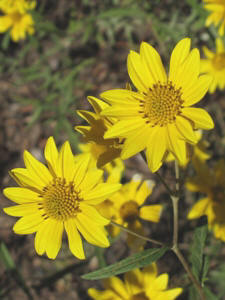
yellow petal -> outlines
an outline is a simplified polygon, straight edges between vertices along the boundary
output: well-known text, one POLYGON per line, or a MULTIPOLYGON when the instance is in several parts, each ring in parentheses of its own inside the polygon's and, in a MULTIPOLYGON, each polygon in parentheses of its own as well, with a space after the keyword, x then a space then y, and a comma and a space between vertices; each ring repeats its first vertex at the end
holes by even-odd
POLYGON ((33 214, 38 211, 39 207, 37 203, 25 203, 27 204, 22 204, 5 208, 4 207, 4 212, 9 215, 13 216, 17 216, 17 217, 21 216, 25 216, 33 214))
POLYGON ((191 51, 189 55, 183 63, 181 67, 180 68, 179 72, 177 72, 177 77, 175 78, 175 82, 178 87, 182 87, 182 90, 184 94, 191 88, 197 83, 198 75, 199 77, 200 67, 200 57, 199 50, 196 48, 191 51))
POLYGON ((67 182, 69 182, 73 181, 75 173, 75 165, 74 156, 71 149, 70 145, 68 141, 66 141, 63 145, 60 151, 59 155, 59 159, 58 164, 59 162, 59 173, 61 173, 62 177, 66 179, 67 182))
POLYGON ((190 121, 180 116, 177 116, 175 121, 176 127, 179 132, 184 140, 192 144, 196 144, 197 142, 197 138, 195 134, 191 125, 190 121))
POLYGON ((140 152, 146 148, 146 146, 149 134, 150 134, 150 129, 148 128, 147 127, 144 131, 143 128, 141 128, 137 130, 133 134, 126 138, 125 142, 124 142, 121 154, 121 158, 124 160, 140 152))
POLYGON ((80 259, 85 259, 85 256, 83 248, 82 240, 80 235, 78 232, 75 221, 72 218, 65 221, 65 229, 67 233, 68 237, 69 246, 70 250, 73 254, 75 256, 80 259))
POLYGON ((118 122, 106 131, 104 138, 109 139, 107 138, 123 137, 127 135, 127 134, 131 132, 135 132, 137 130, 142 127, 143 128, 145 127, 145 123, 143 119, 140 117, 134 117, 134 118, 127 120, 123 120, 118 122))
POLYGON ((149 73, 149 72, 146 66, 143 62, 139 54, 131 50, 129 56, 128 54, 127 64, 128 72, 131 79, 133 83, 136 87, 138 91, 144 92, 148 92, 149 87, 154 83, 154 80, 149 73))
MULTIPOLYGON (((119 297, 118 298, 118 300, 125 299, 130 299, 128 298, 129 296, 128 291, 127 291, 125 286, 122 280, 121 280, 117 277, 114 276, 114 277, 109 278, 105 280, 104 281, 104 288, 106 289, 110 289, 114 291, 119 297)), ((112 298, 113 300, 115 299, 113 298, 112 298)), ((116 300, 117 300, 117 298, 115 298, 116 300)))
POLYGON ((0 16, 0 33, 3 33, 7 31, 12 25, 12 20, 9 16, 5 15, 7 16, 0 16))
POLYGON ((100 183, 92 190, 85 192, 87 191, 83 191, 82 196, 84 199, 86 204, 92 204, 96 205, 100 203, 110 196, 116 192, 121 188, 121 184, 116 184, 100 183))
POLYGON ((78 229, 79 231, 87 242, 94 245, 105 248, 109 246, 109 242, 106 235, 106 231, 104 227, 100 226, 93 220, 86 216, 81 213, 79 213, 75 221, 78 229))
POLYGON ((204 129, 208 130, 214 128, 214 123, 211 117, 206 110, 199 108, 193 108, 187 107, 189 108, 185 108, 182 110, 182 114, 190 120, 194 122, 196 130, 197 129, 204 129))
POLYGON ((101 226, 104 226, 109 224, 110 220, 107 219, 100 215, 98 211, 92 206, 84 204, 85 203, 80 203, 80 209, 82 213, 83 214, 87 217, 94 220, 95 222, 101 226))
POLYGON ((44 165, 32 156, 28 151, 24 151, 24 162, 27 169, 32 179, 39 183, 39 185, 43 187, 47 185, 52 180, 52 176, 46 166, 44 165))
POLYGON ((95 169, 89 169, 86 173, 84 178, 79 186, 79 187, 81 190, 85 190, 86 192, 91 190, 98 184, 102 181, 103 181, 103 170, 97 169, 97 168, 95 169))
POLYGON ((173 51, 171 55, 170 64, 169 80, 173 82, 174 82, 178 71, 181 65, 187 57, 190 51, 191 42, 190 38, 185 38, 178 42, 173 51))
POLYGON ((156 172, 161 166, 162 164, 162 160, 166 150, 166 127, 160 127, 158 126, 154 128, 153 129, 148 141, 146 154, 149 168, 152 172, 156 172))
POLYGON ((162 209, 162 205, 151 205, 147 206, 143 206, 140 210, 140 218, 141 218, 148 221, 155 222, 159 222, 159 221, 161 214, 162 209))
POLYGON ((210 199, 206 197, 207 198, 203 198, 201 199, 196 203, 195 203, 188 215, 188 219, 193 219, 198 218, 206 214, 206 212, 210 202, 210 199))
POLYGON ((168 284, 168 278, 169 280, 168 274, 164 273, 165 274, 162 274, 155 279, 154 284, 155 289, 160 290, 158 291, 162 291, 166 289, 168 284))
POLYGON ((58 163, 57 165, 58 159, 58 151, 53 137, 49 137, 46 144, 44 153, 46 161, 47 161, 48 165, 49 168, 51 172, 57 176, 58 172, 58 163))
POLYGON ((10 171, 10 175, 16 180, 18 184, 24 187, 30 187, 38 192, 41 192, 43 189, 43 183, 39 180, 36 181, 36 178, 32 178, 28 170, 24 168, 16 168, 10 171))
POLYGON ((136 195, 135 199, 136 201, 139 205, 140 206, 144 203, 148 196, 152 193, 152 189, 154 186, 154 182, 151 180, 147 180, 143 182, 139 188, 136 195))
POLYGON ((88 96, 88 100, 90 104, 91 104, 95 111, 95 113, 99 114, 102 110, 108 107, 108 103, 107 105, 104 101, 101 101, 101 100, 97 98, 92 96, 88 96))
POLYGON ((88 154, 84 156, 86 157, 80 157, 80 158, 76 160, 74 167, 74 175, 73 180, 76 186, 79 187, 82 182, 85 178, 90 162, 91 157, 90 154, 88 154))
POLYGON ((120 119, 126 118, 129 117, 131 118, 137 116, 139 109, 140 109, 138 103, 136 104, 129 104, 129 106, 124 105, 124 103, 122 104, 125 106, 119 105, 115 105, 111 107, 111 106, 105 109, 104 110, 103 115, 104 113, 104 116, 112 117, 115 116, 120 119))
POLYGON ((27 188, 15 187, 11 187, 9 188, 5 188, 3 192, 6 197, 15 202, 19 204, 36 202, 40 202, 41 201, 41 197, 40 199, 39 194, 27 188))
POLYGON ((168 147, 169 149, 172 153, 178 160, 181 165, 185 165, 186 161, 186 156, 187 158, 186 151, 186 143, 178 137, 177 129, 176 128, 174 124, 171 124, 167 125, 167 137, 168 147))
POLYGON ((160 57, 158 53, 152 46, 145 42, 142 42, 141 45, 140 52, 141 58, 145 63, 149 71, 153 78, 155 83, 159 81, 162 83, 168 82, 167 81, 167 76, 163 65, 160 57))
POLYGON ((61 247, 63 230, 64 229, 63 222, 59 221, 50 218, 46 220, 45 220, 42 225, 37 232, 35 238, 35 247, 36 251, 39 255, 43 255, 46 251, 46 255, 51 259, 55 259, 61 247))
POLYGON ((173 300, 177 298, 177 296, 179 296, 182 292, 182 288, 176 288, 172 289, 165 291, 159 296, 158 295, 157 300, 173 300))
POLYGON ((219 53, 224 53, 225 51, 225 49, 223 41, 221 38, 217 38, 216 41, 216 52, 219 53))
POLYGON ((204 54, 207 58, 212 59, 214 57, 215 53, 214 53, 205 46, 204 45, 202 49, 204 54))
POLYGON ((21 218, 16 222, 13 228, 13 231, 18 234, 30 234, 37 231, 44 220, 42 216, 41 217, 40 212, 38 212, 35 214, 29 215, 21 218))
POLYGON ((134 104, 138 104, 139 102, 139 100, 143 100, 143 95, 142 95, 139 93, 132 91, 124 89, 116 89, 114 90, 109 90, 104 92, 100 94, 101 98, 105 100, 107 102, 111 104, 126 105, 134 104))

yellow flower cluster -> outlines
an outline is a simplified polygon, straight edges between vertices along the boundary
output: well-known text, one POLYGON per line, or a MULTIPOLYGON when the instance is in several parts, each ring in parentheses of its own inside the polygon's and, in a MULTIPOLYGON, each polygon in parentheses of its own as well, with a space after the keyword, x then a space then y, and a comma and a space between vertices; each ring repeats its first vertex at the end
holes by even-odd
POLYGON ((10 30, 10 36, 14 42, 25 39, 27 33, 31 35, 34 34, 34 23, 31 15, 29 11, 34 9, 36 5, 36 0, 28 1, 30 0, 0 0, 0 10, 3 14, 0 18, 0 34, 10 30))
POLYGON ((88 293, 92 299, 99 300, 126 300, 130 299, 135 300, 173 300, 177 298, 181 293, 183 289, 179 288, 167 289, 169 275, 165 273, 158 276, 157 268, 156 264, 153 264, 141 270, 137 269, 131 271, 125 274, 124 278, 124 282, 117 277, 112 277, 103 281, 104 291, 100 291, 93 288, 88 289, 88 293))

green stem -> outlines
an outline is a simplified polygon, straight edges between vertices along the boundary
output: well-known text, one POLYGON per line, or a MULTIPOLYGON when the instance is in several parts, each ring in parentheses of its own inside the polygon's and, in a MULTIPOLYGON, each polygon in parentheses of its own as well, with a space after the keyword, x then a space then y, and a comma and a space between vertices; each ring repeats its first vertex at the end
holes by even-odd
POLYGON ((119 224, 112 221, 111 220, 111 224, 121 229, 126 232, 135 236, 143 240, 156 244, 156 245, 165 246, 162 242, 146 237, 135 232, 119 224))

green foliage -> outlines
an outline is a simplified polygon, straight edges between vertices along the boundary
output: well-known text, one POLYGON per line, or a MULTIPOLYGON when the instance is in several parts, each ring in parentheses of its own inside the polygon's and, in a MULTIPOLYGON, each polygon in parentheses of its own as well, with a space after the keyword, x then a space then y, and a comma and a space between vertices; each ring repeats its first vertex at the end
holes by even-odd
POLYGON ((83 279, 94 280, 106 278, 113 276, 130 271, 131 270, 136 268, 140 268, 150 264, 156 261, 165 254, 165 252, 169 250, 167 247, 164 247, 160 248, 148 249, 132 255, 116 263, 106 267, 90 273, 86 274, 82 276, 83 279))

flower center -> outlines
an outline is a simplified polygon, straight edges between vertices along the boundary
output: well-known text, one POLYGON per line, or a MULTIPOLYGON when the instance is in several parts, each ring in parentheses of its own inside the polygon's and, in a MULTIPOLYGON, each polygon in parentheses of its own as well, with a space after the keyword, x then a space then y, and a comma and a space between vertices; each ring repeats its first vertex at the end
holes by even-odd
POLYGON ((220 186, 214 186, 216 187, 212 188, 212 199, 213 199, 215 203, 225 203, 225 191, 224 187, 220 186))
POLYGON ((147 300, 150 298, 146 297, 146 296, 144 292, 137 294, 133 296, 132 296, 131 300, 147 300))
POLYGON ((128 223, 132 222, 136 220, 139 214, 138 205, 135 201, 130 200, 130 201, 127 202, 123 204, 120 208, 120 215, 124 222, 128 222, 128 223))
POLYGON ((175 121, 177 115, 180 115, 183 102, 184 102, 181 97, 182 93, 181 94, 181 89, 176 89, 173 85, 170 81, 165 84, 159 82, 153 85, 153 87, 149 89, 148 93, 145 94, 145 99, 140 102, 140 108, 141 108, 139 112, 146 121, 147 125, 149 122, 151 126, 164 126, 175 121))
POLYGON ((217 54, 213 57, 212 62, 213 65, 215 69, 219 71, 225 68, 225 53, 219 53, 221 54, 217 54))
POLYGON ((46 218, 51 217, 58 220, 63 221, 71 217, 75 217, 78 212, 80 212, 79 207, 79 202, 83 199, 80 199, 79 195, 79 191, 76 191, 72 182, 67 183, 65 179, 59 178, 55 178, 50 184, 43 189, 43 193, 41 195, 44 201, 40 205, 40 209, 44 209, 45 213, 43 216, 46 218))
POLYGON ((12 12, 11 17, 14 23, 19 23, 21 20, 23 16, 23 15, 17 12, 14 13, 13 14, 12 12))

